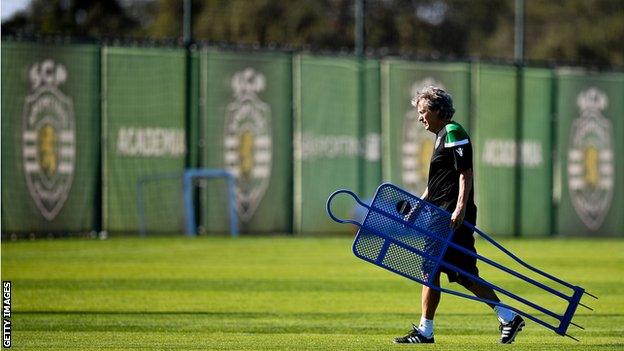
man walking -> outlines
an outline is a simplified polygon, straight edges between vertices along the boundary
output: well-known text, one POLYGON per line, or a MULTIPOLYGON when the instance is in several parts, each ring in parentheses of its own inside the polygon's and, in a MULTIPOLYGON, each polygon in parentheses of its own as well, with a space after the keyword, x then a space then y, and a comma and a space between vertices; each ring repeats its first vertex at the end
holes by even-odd
MULTIPOLYGON (((428 184, 421 198, 452 213, 450 224, 454 231, 453 242, 475 253, 473 231, 462 224, 464 220, 472 224, 476 223, 477 209, 474 203, 472 143, 468 135, 461 125, 451 120, 455 112, 451 96, 442 89, 431 86, 419 92, 412 100, 412 105, 417 108, 420 121, 426 130, 436 134, 435 146, 430 164, 428 184)), ((440 292, 427 286, 423 286, 421 302, 422 306, 422 316, 418 326, 414 325, 412 330, 405 336, 394 338, 394 343, 434 343, 434 316, 440 300, 440 292)), ((500 342, 505 344, 513 342, 517 334, 525 325, 523 318, 507 308, 491 305, 497 315, 501 331, 500 342)), ((474 282, 458 272, 442 267, 435 275, 433 282, 436 286, 440 286, 440 271, 446 274, 450 282, 457 282, 478 297, 496 302, 500 301, 494 291, 490 288, 474 282)), ((444 257, 445 261, 473 275, 478 276, 475 257, 464 254, 449 247, 444 257)))

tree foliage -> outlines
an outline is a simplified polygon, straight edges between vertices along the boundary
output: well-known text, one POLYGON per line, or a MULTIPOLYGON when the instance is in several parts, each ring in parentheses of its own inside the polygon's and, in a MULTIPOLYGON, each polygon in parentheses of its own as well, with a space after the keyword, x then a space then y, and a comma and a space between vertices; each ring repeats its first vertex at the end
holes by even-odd
POLYGON ((95 37, 112 36, 133 31, 137 29, 139 23, 133 18, 127 15, 125 10, 118 1, 102 0, 32 0, 29 9, 26 13, 19 13, 11 19, 2 23, 2 33, 41 34, 67 34, 79 37, 95 37))
MULTIPOLYGON (((481 57, 512 59, 514 50, 514 0, 366 0, 365 32, 367 49, 385 54, 412 55, 452 58, 481 57)), ((354 43, 354 0, 193 0, 193 35, 195 40, 215 42, 252 44, 261 46, 286 45, 315 50, 352 50, 354 43)), ((525 57, 530 60, 539 60, 624 65, 624 0, 526 0, 525 57)), ((60 34, 95 37, 180 38, 182 34, 183 0, 34 0, 27 12, 18 14, 2 24, 3 33, 42 34, 60 34)))

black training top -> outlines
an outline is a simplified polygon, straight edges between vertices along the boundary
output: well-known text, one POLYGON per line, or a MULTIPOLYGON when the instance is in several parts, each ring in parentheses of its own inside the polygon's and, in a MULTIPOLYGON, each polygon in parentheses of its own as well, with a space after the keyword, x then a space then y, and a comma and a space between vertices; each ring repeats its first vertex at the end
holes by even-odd
MULTIPOLYGON (((426 200, 445 209, 450 212, 454 211, 457 202, 459 191, 459 181, 460 171, 473 168, 473 157, 472 144, 468 135, 461 125, 452 121, 437 133, 436 141, 430 164, 428 184, 428 192, 426 200)), ((474 185, 469 194, 466 211, 469 207, 474 207, 474 185)))

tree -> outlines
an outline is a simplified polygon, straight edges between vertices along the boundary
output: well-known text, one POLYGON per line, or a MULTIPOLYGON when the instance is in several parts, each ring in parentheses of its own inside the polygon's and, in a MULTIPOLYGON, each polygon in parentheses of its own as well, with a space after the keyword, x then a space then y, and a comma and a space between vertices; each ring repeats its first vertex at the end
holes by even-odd
POLYGON ((574 62, 588 62, 602 64, 609 64, 624 65, 624 10, 624 2, 615 0, 533 0, 527 8, 527 52, 530 58, 540 60, 552 60, 574 62))
MULTIPOLYGON (((366 47, 387 54, 456 58, 480 57, 512 59, 514 50, 514 0, 366 0, 366 16, 365 21, 366 47)), ((193 0, 194 39, 215 42, 255 44, 260 46, 287 45, 315 50, 351 51, 354 46, 354 0, 193 0)), ((624 65, 624 0, 526 0, 526 44, 525 55, 527 59, 624 65)), ((47 34, 63 33, 68 35, 97 37, 110 36, 167 39, 182 38, 183 0, 35 0, 26 14, 19 14, 1 25, 4 33, 47 34)))
POLYGON ((131 32, 139 26, 139 22, 128 16, 117 0, 33 0, 26 14, 21 14, 2 24, 2 32, 9 33, 30 35, 41 34, 60 34, 81 37, 95 37, 116 36, 131 32))

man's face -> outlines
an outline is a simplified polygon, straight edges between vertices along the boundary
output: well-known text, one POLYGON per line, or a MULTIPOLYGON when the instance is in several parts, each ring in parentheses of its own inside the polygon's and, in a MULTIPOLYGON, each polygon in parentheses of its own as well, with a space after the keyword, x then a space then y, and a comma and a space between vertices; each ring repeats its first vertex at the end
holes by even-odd
POLYGON ((418 119, 423 125, 425 129, 433 133, 437 133, 441 128, 442 123, 439 117, 439 111, 429 111, 426 100, 423 99, 418 102, 417 108, 418 110, 418 119))

